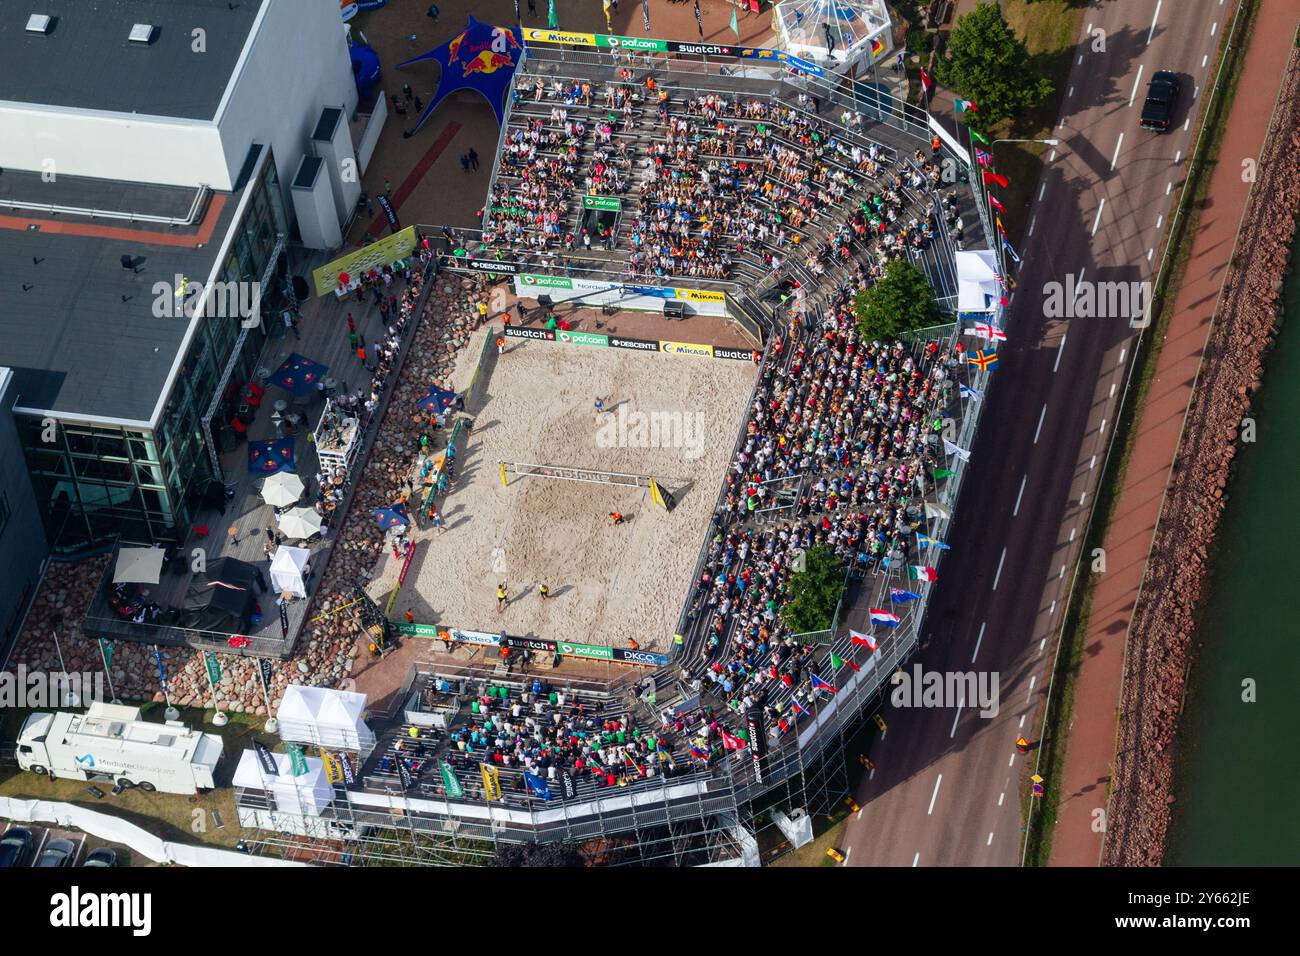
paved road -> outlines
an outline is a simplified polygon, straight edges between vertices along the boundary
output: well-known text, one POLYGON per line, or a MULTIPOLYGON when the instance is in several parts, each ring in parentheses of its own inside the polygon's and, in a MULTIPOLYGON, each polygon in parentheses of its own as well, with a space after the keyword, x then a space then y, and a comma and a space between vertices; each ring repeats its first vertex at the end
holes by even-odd
POLYGON ((1187 119, 1197 110, 1211 57, 1234 6, 1222 0, 1131 0, 1122 4, 1095 3, 1083 11, 1083 28, 1055 136, 1063 142, 1050 154, 1031 217, 996 383, 990 391, 947 558, 926 629, 928 644, 918 661, 927 670, 997 672, 1002 705, 996 717, 982 718, 973 707, 884 711, 890 729, 872 750, 877 768, 856 793, 863 810, 850 819, 844 842, 850 865, 1015 865, 1021 857, 1021 796, 1034 758, 1015 754, 1016 736, 1036 737, 1054 646, 1135 336, 1127 316, 1046 318, 1044 286, 1074 276, 1088 282, 1150 281, 1158 264, 1157 248, 1190 145, 1187 119), (1159 68, 1182 73, 1185 88, 1176 129, 1162 137, 1139 129, 1138 119, 1146 81, 1159 68), (1093 52, 1092 35, 1105 30, 1105 52, 1093 52))

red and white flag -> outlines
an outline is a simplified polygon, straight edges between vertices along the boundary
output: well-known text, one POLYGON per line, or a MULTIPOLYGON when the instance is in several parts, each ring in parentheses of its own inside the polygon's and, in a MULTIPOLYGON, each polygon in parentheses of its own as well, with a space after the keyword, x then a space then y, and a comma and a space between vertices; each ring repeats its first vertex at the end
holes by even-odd
POLYGON ((932 90, 934 84, 933 80, 922 67, 920 70, 920 77, 921 83, 926 94, 928 95, 932 90))
POLYGON ((1005 332, 1001 329, 989 323, 976 323, 971 328, 972 333, 983 338, 995 341, 1006 341, 1007 337, 1005 332))
POLYGON ((725 749, 732 750, 742 749, 746 746, 746 742, 742 739, 730 733, 724 729, 720 729, 723 744, 725 749))
POLYGON ((849 631, 852 644, 856 644, 864 646, 873 651, 879 648, 879 642, 872 634, 859 632, 851 629, 849 631))

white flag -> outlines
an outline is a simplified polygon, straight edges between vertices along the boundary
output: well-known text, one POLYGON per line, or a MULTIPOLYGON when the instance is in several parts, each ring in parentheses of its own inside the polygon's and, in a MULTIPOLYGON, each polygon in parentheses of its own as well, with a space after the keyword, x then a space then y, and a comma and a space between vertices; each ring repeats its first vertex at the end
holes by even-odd
POLYGON ((970 452, 953 443, 950 442, 945 439, 943 443, 945 454, 956 455, 962 462, 969 462, 970 458, 970 452))
POLYGON ((976 323, 967 330, 967 334, 973 334, 989 340, 998 341, 1006 341, 1007 337, 1005 332, 1001 329, 989 323, 976 323))
POLYGON ((927 501, 924 503, 925 513, 927 518, 932 518, 951 519, 951 513, 947 508, 937 503, 927 501))

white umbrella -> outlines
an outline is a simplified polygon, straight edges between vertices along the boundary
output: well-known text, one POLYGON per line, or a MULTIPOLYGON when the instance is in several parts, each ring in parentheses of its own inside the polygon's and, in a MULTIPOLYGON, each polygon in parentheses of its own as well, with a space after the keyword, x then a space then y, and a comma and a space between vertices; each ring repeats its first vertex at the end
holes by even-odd
POLYGON ((164 553, 161 548, 124 547, 119 550, 113 579, 114 583, 140 583, 159 584, 164 553))
POLYGON ((320 532, 322 525, 322 518, 313 509, 300 507, 291 510, 280 516, 278 526, 288 539, 303 539, 308 538, 320 532))
POLYGON ((305 488, 303 481, 294 473, 281 471, 267 478, 264 482, 261 493, 264 501, 276 507, 284 507, 297 503, 305 488))

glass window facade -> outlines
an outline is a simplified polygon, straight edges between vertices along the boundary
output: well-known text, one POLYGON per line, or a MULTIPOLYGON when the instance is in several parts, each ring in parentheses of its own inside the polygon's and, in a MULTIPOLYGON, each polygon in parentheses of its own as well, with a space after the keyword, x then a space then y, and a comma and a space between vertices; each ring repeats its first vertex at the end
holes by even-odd
MULTIPOLYGON (((84 425, 60 422, 52 430, 33 417, 17 418, 22 445, 54 555, 72 557, 107 546, 118 540, 164 544, 181 542, 189 531, 208 483, 215 477, 204 420, 242 332, 238 320, 201 321, 155 429, 143 431, 108 425, 84 425)), ((288 229, 274 162, 268 147, 261 173, 246 187, 252 191, 219 281, 260 281, 279 239, 288 229)), ((214 434, 235 413, 241 388, 250 380, 266 338, 266 323, 247 332, 211 423, 214 434)), ((261 298, 264 318, 277 316, 280 297, 272 282, 261 298)))

